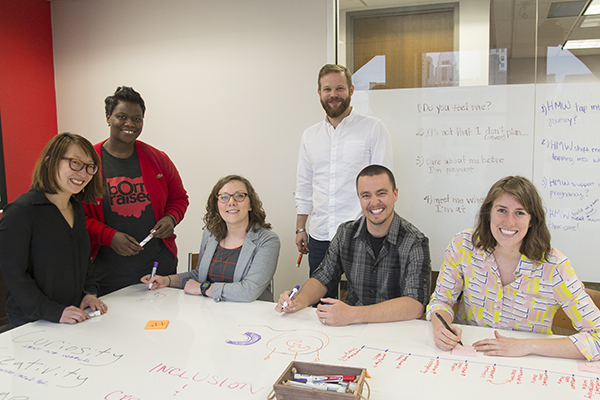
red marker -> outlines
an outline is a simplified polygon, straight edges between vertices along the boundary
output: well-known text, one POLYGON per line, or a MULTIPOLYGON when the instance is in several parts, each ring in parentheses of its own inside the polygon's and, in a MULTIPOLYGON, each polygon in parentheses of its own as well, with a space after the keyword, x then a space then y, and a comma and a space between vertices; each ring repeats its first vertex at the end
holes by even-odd
POLYGON ((152 230, 150 234, 141 242, 139 243, 139 247, 143 247, 146 244, 153 238, 153 234, 155 231, 156 230, 152 230))
POLYGON ((352 375, 339 375, 323 376, 303 374, 295 374, 293 379, 295 381, 311 383, 320 382, 324 383, 328 383, 337 382, 335 383, 344 382, 352 382, 356 380, 356 376, 352 375))
MULTIPOLYGON (((304 253, 300 252, 297 262, 296 266, 299 267, 302 260, 303 254, 304 253)), ((305 249, 304 245, 303 247, 302 245, 302 251, 306 250, 305 249)))

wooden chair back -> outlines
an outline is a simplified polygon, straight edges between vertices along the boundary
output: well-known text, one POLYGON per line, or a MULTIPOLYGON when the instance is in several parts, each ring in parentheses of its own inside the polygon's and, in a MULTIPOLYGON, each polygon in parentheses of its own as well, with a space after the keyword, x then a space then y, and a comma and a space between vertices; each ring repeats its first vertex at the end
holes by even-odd
POLYGON ((199 253, 188 253, 188 271, 191 271, 197 268, 198 263, 199 253))
MULTIPOLYGON (((437 280, 439 275, 439 271, 433 271, 432 269, 431 274, 430 297, 431 300, 431 296, 435 290, 437 280)), ((461 296, 460 298, 459 296, 459 300, 455 303, 453 309, 456 316, 458 309, 461 296)), ((420 319, 425 321, 426 317, 425 319, 426 312, 424 312, 420 319)))
MULTIPOLYGON (((570 335, 576 333, 576 331, 572 324, 571 320, 561 308, 559 308, 554 317, 552 326, 552 330, 554 334, 565 335, 570 335)), ((586 288, 585 290, 587 294, 591 297, 592 301, 600 308, 600 291, 595 290, 586 288)))

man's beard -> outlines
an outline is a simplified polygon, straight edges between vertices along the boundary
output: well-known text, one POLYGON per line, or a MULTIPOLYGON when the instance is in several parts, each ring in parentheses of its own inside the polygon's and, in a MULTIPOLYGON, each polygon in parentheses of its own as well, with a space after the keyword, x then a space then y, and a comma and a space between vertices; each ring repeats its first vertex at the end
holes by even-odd
POLYGON ((321 100, 321 104, 329 118, 336 118, 342 115, 347 109, 350 106, 351 98, 349 95, 346 99, 338 98, 331 98, 327 101, 332 102, 341 101, 340 105, 336 108, 332 108, 328 103, 321 100))

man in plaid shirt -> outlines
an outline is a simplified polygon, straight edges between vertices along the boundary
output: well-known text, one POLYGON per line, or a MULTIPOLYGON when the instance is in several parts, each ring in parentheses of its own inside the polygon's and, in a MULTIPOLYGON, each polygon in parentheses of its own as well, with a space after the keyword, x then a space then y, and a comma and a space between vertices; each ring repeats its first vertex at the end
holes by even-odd
POLYGON ((410 223, 394 212, 394 205, 398 198, 398 192, 392 172, 382 165, 371 165, 364 168, 357 177, 356 184, 363 215, 355 221, 349 221, 340 225, 321 264, 295 297, 289 299, 290 291, 283 292, 275 309, 279 312, 295 312, 320 301, 326 304, 318 305, 316 313, 320 322, 327 325, 338 326, 358 323, 398 321, 419 318, 422 314, 429 298, 431 265, 428 238, 410 223), (348 294, 345 302, 330 298, 322 298, 330 288, 338 285, 341 277, 344 272, 348 281, 348 294))

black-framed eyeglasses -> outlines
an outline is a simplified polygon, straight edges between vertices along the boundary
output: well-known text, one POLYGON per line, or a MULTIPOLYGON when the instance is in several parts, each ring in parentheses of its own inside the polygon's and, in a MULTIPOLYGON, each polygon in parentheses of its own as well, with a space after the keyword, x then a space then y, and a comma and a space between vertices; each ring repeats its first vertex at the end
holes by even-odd
POLYGON ((237 192, 233 194, 223 193, 224 194, 219 194, 216 196, 219 202, 223 203, 227 203, 232 197, 234 201, 239 202, 243 202, 247 196, 249 194, 237 192))
POLYGON ((88 164, 79 159, 75 158, 63 157, 62 159, 67 161, 68 159, 70 168, 74 171, 81 171, 85 166, 86 171, 89 175, 93 175, 97 172, 99 168, 97 165, 93 164, 88 164))

